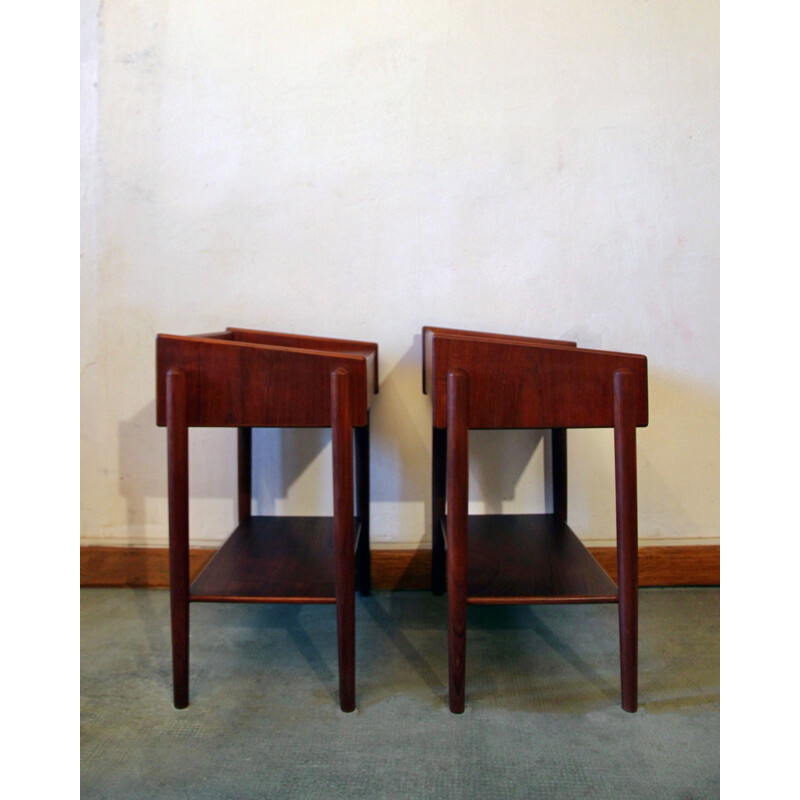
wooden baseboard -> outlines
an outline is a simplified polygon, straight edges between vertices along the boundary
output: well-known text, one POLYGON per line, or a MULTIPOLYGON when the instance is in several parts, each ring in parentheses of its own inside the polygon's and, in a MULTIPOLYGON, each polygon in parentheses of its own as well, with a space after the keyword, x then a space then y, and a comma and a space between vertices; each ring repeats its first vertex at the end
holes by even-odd
MULTIPOLYGON (((88 547, 81 547, 81 587, 113 587, 164 588, 169 586, 168 548, 88 547)), ((720 582, 720 545, 681 545, 677 546, 648 546, 639 548, 639 586, 718 586, 720 582)), ((429 589, 431 554, 430 549, 404 550, 373 550, 371 554, 373 588, 382 591, 429 589)), ((589 547, 590 551, 612 578, 616 581, 616 549, 612 547, 589 547)), ((190 573, 192 580, 216 551, 209 548, 190 549, 190 573)))

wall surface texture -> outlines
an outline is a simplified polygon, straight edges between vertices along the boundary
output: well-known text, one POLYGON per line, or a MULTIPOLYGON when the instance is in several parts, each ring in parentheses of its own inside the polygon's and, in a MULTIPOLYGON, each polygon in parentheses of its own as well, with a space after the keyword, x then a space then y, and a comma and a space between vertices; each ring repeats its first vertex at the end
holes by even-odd
MULTIPOLYGON (((166 433, 155 425, 154 337, 158 332, 188 334, 236 326, 378 341, 382 382, 372 413, 372 511, 374 547, 415 547, 429 542, 430 403, 421 392, 420 329, 426 324, 575 340, 582 346, 647 354, 650 363, 650 426, 639 431, 640 539, 645 543, 717 543, 719 534, 719 6, 709 0, 523 0, 289 1, 82 0, 82 544, 166 545, 166 433)), ((257 432, 255 492, 258 513, 330 513, 330 435, 323 430, 257 432)), ((532 431, 471 434, 471 505, 476 512, 544 510, 542 435, 532 431)), ((191 431, 192 544, 218 544, 235 525, 235 434, 228 429, 191 431)), ((610 431, 570 432, 570 519, 584 541, 608 545, 614 538, 613 445, 610 431)))

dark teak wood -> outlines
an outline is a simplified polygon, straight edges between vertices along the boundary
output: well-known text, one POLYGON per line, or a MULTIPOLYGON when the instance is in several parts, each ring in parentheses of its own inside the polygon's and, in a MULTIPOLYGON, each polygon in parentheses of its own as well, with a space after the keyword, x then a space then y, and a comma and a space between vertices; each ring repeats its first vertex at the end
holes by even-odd
POLYGON ((467 373, 462 370, 454 370, 448 373, 447 477, 446 500, 450 515, 450 523, 447 528, 448 556, 447 569, 449 668, 449 704, 451 712, 458 713, 464 712, 465 692, 466 621, 467 612, 468 574, 467 526, 468 522, 468 432, 467 419, 469 383, 467 373))
POLYGON ((433 544, 430 584, 435 595, 448 591, 449 706, 454 713, 463 712, 465 703, 466 604, 551 603, 618 603, 622 709, 637 710, 638 577, 636 475, 636 428, 648 424, 647 363, 645 356, 577 348, 576 343, 425 326, 423 330, 423 391, 431 395, 433 408, 432 499, 433 544), (550 429, 551 514, 469 516, 468 511, 468 433, 470 429, 519 429, 524 428, 550 429), (618 586, 567 525, 567 428, 606 427, 614 429, 618 586))
POLYGON ((238 517, 240 523, 251 515, 252 469, 252 428, 238 428, 237 456, 238 462, 237 466, 238 490, 238 517))
POLYGON ((624 369, 614 372, 614 437, 617 539, 617 562, 619 593, 619 623, 622 699, 622 709, 633 712, 637 710, 638 660, 638 520, 636 478, 636 442, 634 398, 634 378, 630 371, 624 369))
POLYGON ((355 547, 354 514, 354 491, 353 468, 354 461, 351 392, 351 375, 345 368, 339 368, 332 373, 332 439, 333 461, 334 507, 340 513, 334 514, 334 561, 340 696, 341 711, 349 712, 355 709, 355 667, 354 594, 355 589, 354 558, 355 547))
POLYGON ((444 535, 439 522, 445 517, 446 501, 446 457, 447 435, 446 429, 433 428, 432 445, 432 512, 433 520, 431 564, 432 574, 432 590, 435 595, 441 595, 445 590, 445 574, 446 564, 444 535))
POLYGON ((371 591, 371 556, 369 542, 370 459, 369 440, 369 415, 368 413, 367 424, 363 426, 354 428, 355 436, 356 504, 356 515, 359 522, 359 532, 356 536, 356 575, 359 591, 362 596, 368 596, 371 591))
POLYGON ((186 419, 186 376, 182 370, 170 369, 166 375, 167 399, 168 482, 171 604, 171 630, 173 661, 173 680, 174 704, 176 708, 185 708, 188 704, 189 618, 189 515, 188 430, 186 419))
POLYGON ((369 514, 369 407, 378 387, 378 350, 372 343, 229 328, 225 331, 194 336, 158 335, 156 343, 157 389, 157 424, 167 428, 168 455, 169 553, 174 705, 184 709, 189 703, 189 605, 193 602, 328 603, 336 606, 340 701, 343 712, 355 709, 355 592, 357 568, 359 592, 370 593, 369 514), (252 427, 330 427, 332 431, 334 501, 332 517, 265 517, 252 515, 252 427), (190 585, 189 574, 189 485, 188 430, 196 425, 237 428, 237 508, 239 524, 190 585))

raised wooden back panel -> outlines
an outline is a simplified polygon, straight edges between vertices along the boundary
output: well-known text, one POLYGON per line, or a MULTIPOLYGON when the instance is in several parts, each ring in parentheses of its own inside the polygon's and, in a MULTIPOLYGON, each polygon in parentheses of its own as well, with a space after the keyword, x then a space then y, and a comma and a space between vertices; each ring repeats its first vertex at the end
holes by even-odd
POLYGON ((233 341, 295 348, 309 350, 321 350, 325 352, 363 357, 367 363, 369 390, 370 395, 378 393, 378 347, 376 343, 326 338, 304 335, 267 332, 248 329, 228 327, 225 332, 231 336, 233 341))
POLYGON ((224 332, 192 336, 158 335, 156 343, 157 380, 157 425, 166 426, 166 375, 172 368, 186 372, 188 401, 187 418, 189 426, 234 427, 326 427, 331 425, 331 373, 341 367, 352 374, 352 421, 355 426, 365 425, 372 395, 377 392, 377 344, 272 333, 230 328, 224 332))
POLYGON ((646 426, 648 422, 647 363, 646 356, 578 348, 572 343, 432 328, 423 328, 426 389, 432 393, 434 426, 443 429, 447 424, 447 376, 450 371, 461 370, 467 373, 469 386, 469 428, 549 428, 614 427, 613 381, 616 370, 629 370, 634 376, 635 416, 636 426, 646 426))
POLYGON ((427 393, 428 387, 432 385, 433 353, 433 342, 435 337, 451 336, 463 339, 478 339, 482 340, 547 344, 552 345, 576 347, 575 342, 518 336, 494 333, 479 332, 430 326, 424 326, 422 334, 423 362, 423 393, 427 393))

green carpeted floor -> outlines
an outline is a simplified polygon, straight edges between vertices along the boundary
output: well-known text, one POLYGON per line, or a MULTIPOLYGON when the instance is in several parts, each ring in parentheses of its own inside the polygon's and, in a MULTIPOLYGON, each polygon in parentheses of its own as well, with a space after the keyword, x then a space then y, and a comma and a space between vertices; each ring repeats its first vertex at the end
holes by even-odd
POLYGON ((161 590, 84 589, 81 593, 81 796, 87 798, 227 799, 446 798, 511 799, 713 798, 719 796, 719 589, 649 589, 640 591, 640 711, 629 715, 620 709, 616 606, 533 606, 469 607, 467 646, 467 711, 459 717, 447 711, 446 599, 419 592, 384 593, 357 600, 357 712, 345 715, 338 710, 335 623, 333 606, 192 605, 190 708, 178 712, 172 707, 168 592, 161 590))

